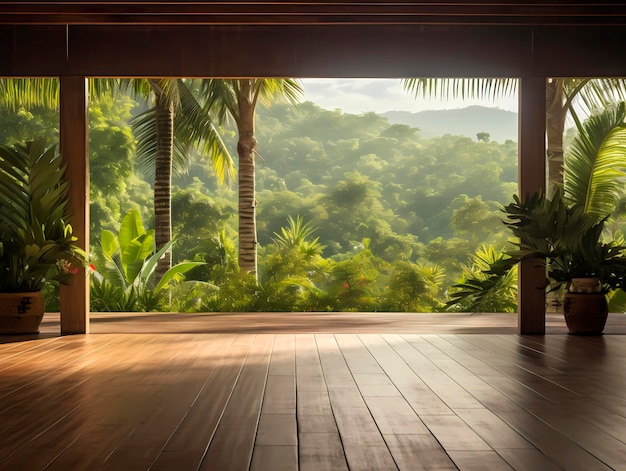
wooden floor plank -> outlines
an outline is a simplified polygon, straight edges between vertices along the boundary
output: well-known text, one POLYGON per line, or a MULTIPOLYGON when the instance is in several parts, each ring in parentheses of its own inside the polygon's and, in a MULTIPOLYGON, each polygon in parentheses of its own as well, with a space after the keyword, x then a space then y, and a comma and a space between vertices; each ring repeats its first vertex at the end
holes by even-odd
POLYGON ((298 334, 296 337, 296 369, 298 392, 303 391, 325 391, 327 390, 317 349, 317 345, 313 334, 298 334))
POLYGON ((569 439, 580 445, 598 459, 615 469, 622 467, 626 467, 626 443, 619 441, 602 430, 590 424, 580 420, 578 416, 572 415, 571 410, 564 408, 556 408, 554 409, 535 409, 533 412, 537 417, 569 439))
POLYGON ((427 357, 416 349, 399 335, 390 334, 383 337, 409 366, 422 381, 442 400, 452 409, 457 408, 481 408, 483 405, 451 378, 427 357))
MULTIPOLYGON (((477 358, 474 354, 486 361, 488 360, 481 348, 477 348, 476 339, 467 340, 452 336, 446 336, 435 343, 440 349, 447 352, 460 363, 465 363, 469 371, 474 373, 488 386, 474 390, 467 386, 481 401, 508 426, 504 431, 513 429, 551 461, 564 469, 610 469, 581 447, 534 416, 529 410, 540 405, 550 404, 554 408, 554 403, 546 399, 538 401, 536 393, 521 382, 512 384, 510 380, 503 381, 502 376, 495 368, 486 368, 483 361, 476 362, 477 358), (491 385, 495 385, 498 391, 492 392, 491 385), (454 348, 446 348, 450 344, 454 348)), ((506 365, 498 360, 500 366, 506 365)), ((575 415, 575 409, 570 412, 575 415)))
POLYGON ((459 417, 455 415, 421 415, 420 418, 447 452, 454 451, 492 451, 492 449, 476 432, 459 417))
POLYGON ((404 434, 402 435, 385 435, 384 438, 389 448, 398 467, 402 471, 443 470, 456 470, 458 469, 448 455, 435 438, 431 435, 416 435, 404 434))
POLYGON ((250 471, 298 471, 298 451, 297 446, 267 446, 255 445, 250 471))
POLYGON ((348 467, 340 438, 338 432, 322 433, 317 433, 301 432, 299 435, 299 463, 300 471, 347 471, 348 467))
POLYGON ((248 469, 250 465, 253 451, 269 367, 271 353, 275 335, 261 334, 255 337, 234 389, 222 416, 214 436, 209 444, 201 464, 198 470, 232 469, 233 471, 248 469))
POLYGON ((364 345, 356 334, 337 334, 335 337, 349 368, 353 375, 366 374, 384 374, 383 370, 364 345))
POLYGON ((387 375, 411 406, 419 415, 424 414, 452 414, 452 410, 446 405, 444 401, 435 394, 415 373, 402 359, 385 340, 378 335, 370 334, 363 334, 360 338, 383 369, 387 375))
POLYGON ((535 470, 548 471, 557 471, 563 469, 558 466, 545 455, 537 449, 498 449, 497 452, 510 466, 517 471, 531 471, 535 470))
POLYGON ((358 389, 334 336, 330 334, 317 334, 316 339, 320 358, 328 390, 331 405, 338 428, 347 462, 351 470, 396 470, 397 468, 374 420, 358 389))
POLYGON ((514 428, 532 444, 559 467, 568 470, 607 470, 611 469, 574 441, 570 440, 528 412, 520 409, 516 411, 502 411, 498 413, 499 417, 514 428))
POLYGON ((295 376, 295 335, 284 334, 276 337, 274 344, 270 366, 269 373, 270 376, 295 376))
MULTIPOLYGON (((161 466, 173 456, 164 449, 174 437, 178 437, 183 424, 189 424, 185 419, 203 419, 190 437, 184 442, 191 447, 202 434, 204 427, 209 427, 212 416, 202 409, 207 397, 211 397, 211 402, 219 411, 220 398, 224 397, 224 404, 227 400, 230 392, 227 374, 233 370, 231 388, 244 360, 248 349, 229 348, 233 337, 228 335, 213 339, 195 338, 200 348, 204 347, 193 361, 189 361, 186 367, 179 367, 179 375, 175 377, 157 407, 136 426, 132 435, 103 463, 103 469, 115 470, 126 466, 138 469, 150 466, 161 466), (220 387, 211 387, 219 382, 220 387)), ((207 440, 198 455, 177 457, 179 469, 195 469, 191 463, 187 468, 185 462, 198 464, 206 447, 207 440)))
POLYGON ((391 396, 386 397, 380 396, 368 396, 364 398, 368 408, 376 423, 378 428, 383 435, 409 434, 414 435, 431 433, 403 397, 391 396))
POLYGON ((512 471, 513 468, 501 457, 494 451, 479 451, 457 450, 453 450, 448 452, 458 469, 465 471, 481 471, 485 470, 494 471, 512 471))
POLYGON ((455 409, 455 414, 458 416, 467 424, 487 443, 494 449, 529 449, 534 447, 530 443, 493 412, 486 408, 479 409, 455 409))
POLYGON ((72 469, 179 471, 195 470, 332 470, 509 469, 529 471, 624 469, 626 458, 626 336, 608 334, 593 338, 563 335, 527 336, 488 333, 485 316, 459 317, 464 324, 443 332, 400 329, 400 318, 374 315, 360 319, 352 313, 313 316, 330 324, 314 327, 313 318, 265 314, 245 326, 248 315, 204 316, 202 322, 217 321, 211 328, 192 330, 201 317, 160 316, 174 333, 158 332, 155 315, 138 316, 155 322, 142 327, 129 318, 129 330, 143 333, 19 337, 12 341, 0 336, 0 471, 72 469), (214 330, 228 323, 245 327, 214 330))

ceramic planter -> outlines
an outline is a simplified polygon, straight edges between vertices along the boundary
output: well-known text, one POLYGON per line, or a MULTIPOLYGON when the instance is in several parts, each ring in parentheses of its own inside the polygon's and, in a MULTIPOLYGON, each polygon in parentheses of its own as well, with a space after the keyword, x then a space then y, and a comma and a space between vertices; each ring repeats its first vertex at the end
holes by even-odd
POLYGON ((601 292, 601 284, 597 278, 591 278, 587 279, 578 279, 572 280, 572 285, 569 292, 565 293, 563 310, 566 323, 570 334, 581 335, 601 335, 604 329, 608 315, 608 305, 605 294, 601 292))
POLYGON ((44 300, 41 292, 24 292, 22 293, 0 293, 0 334, 34 334, 39 333, 39 327, 45 311, 44 300))

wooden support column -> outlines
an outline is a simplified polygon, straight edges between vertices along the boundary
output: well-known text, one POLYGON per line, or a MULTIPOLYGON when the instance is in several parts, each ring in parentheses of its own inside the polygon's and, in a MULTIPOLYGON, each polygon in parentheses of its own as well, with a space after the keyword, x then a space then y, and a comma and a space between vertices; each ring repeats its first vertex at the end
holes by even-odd
MULTIPOLYGON (((89 253, 89 181, 88 146, 87 79, 83 76, 60 76, 60 151, 67 166, 66 175, 69 181, 69 199, 68 212, 71 216, 71 224, 78 241, 79 246, 89 253)), ((82 269, 72 279, 69 285, 61 287, 60 308, 61 334, 80 334, 89 332, 89 282, 87 269, 82 269)))
MULTIPOLYGON (((520 80, 519 111, 519 187, 520 198, 524 198, 527 193, 531 194, 537 191, 545 191, 546 185, 546 77, 525 77, 520 80)), ((545 281, 545 269, 538 265, 537 261, 527 260, 519 265, 518 325, 520 334, 545 334, 545 291, 541 288, 545 281)))

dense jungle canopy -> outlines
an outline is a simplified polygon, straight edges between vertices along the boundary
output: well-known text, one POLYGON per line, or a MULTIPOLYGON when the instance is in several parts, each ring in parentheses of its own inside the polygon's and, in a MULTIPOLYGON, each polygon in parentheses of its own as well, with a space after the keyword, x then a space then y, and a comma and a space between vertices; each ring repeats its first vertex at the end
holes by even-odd
MULTIPOLYGON (((472 267, 474 254, 503 249, 509 236, 501 222, 501 208, 517 190, 517 142, 491 142, 487 128, 475 138, 453 135, 425 138, 416 127, 392 123, 376 113, 355 114, 323 109, 308 101, 296 106, 288 104, 258 105, 255 137, 258 141, 256 169, 257 213, 259 252, 259 285, 252 286, 236 269, 234 251, 237 241, 236 183, 220 186, 207 161, 197 152, 190 152, 188 162, 175 162, 172 185, 173 263, 189 260, 207 262, 186 275, 197 283, 180 283, 170 304, 134 305, 136 309, 207 310, 380 310, 443 311, 449 289, 472 267)), ((102 230, 117 232, 124 215, 137 208, 146 227, 153 227, 152 196, 153 173, 136 161, 136 142, 130 122, 148 106, 125 95, 104 95, 90 103, 91 241, 95 270, 105 263, 99 256, 102 230)), ((16 112, 3 110, 0 115, 0 142, 9 143, 45 135, 54 143, 58 134, 58 116, 54 111, 21 108, 16 112)), ((236 130, 223 123, 218 130, 232 155, 236 155, 236 130)), ((106 309, 98 300, 112 294, 92 292, 92 310, 106 309)), ((493 310, 513 310, 510 305, 502 305, 493 310)))

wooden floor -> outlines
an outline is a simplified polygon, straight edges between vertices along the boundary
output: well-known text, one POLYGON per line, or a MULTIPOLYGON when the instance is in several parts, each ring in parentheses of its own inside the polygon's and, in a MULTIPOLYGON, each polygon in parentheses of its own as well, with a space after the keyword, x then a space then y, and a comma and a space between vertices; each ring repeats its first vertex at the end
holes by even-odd
MULTIPOLYGON (((399 331, 394 321, 370 316, 371 326, 319 325, 316 334, 296 325, 291 332, 268 314, 261 327, 234 328, 250 320, 246 315, 233 316, 215 332, 182 333, 150 326, 150 316, 106 316, 94 321, 92 335, 60 336, 52 331, 57 319, 49 315, 42 335, 30 338, 0 337, 0 470, 212 470, 423 470, 591 470, 626 469, 626 335, 578 337, 561 334, 555 324, 553 336, 523 336, 507 333, 464 333, 472 326, 462 323, 446 332, 428 333, 428 323, 399 331)), ((612 330, 622 328, 624 315, 610 319, 612 330)))

